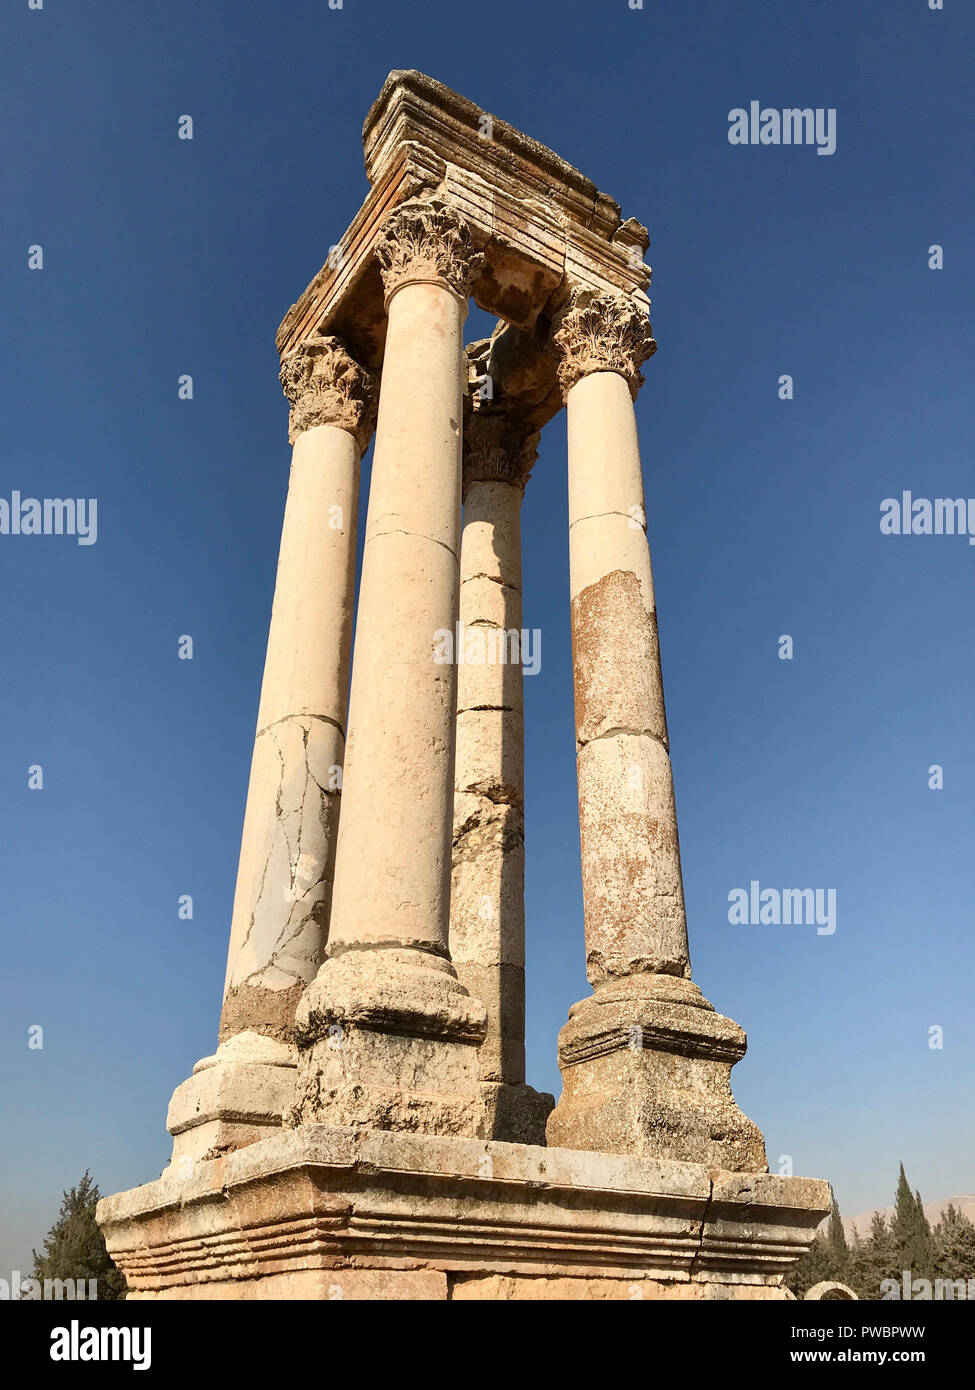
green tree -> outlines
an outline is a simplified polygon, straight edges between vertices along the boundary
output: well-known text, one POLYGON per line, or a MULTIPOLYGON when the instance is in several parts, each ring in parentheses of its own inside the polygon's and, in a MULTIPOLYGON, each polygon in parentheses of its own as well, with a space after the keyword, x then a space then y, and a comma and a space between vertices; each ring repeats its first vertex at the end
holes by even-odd
POLYGON ((850 1252, 838 1204, 834 1194, 831 1198, 831 1210, 826 1235, 826 1241, 831 1269, 828 1278, 841 1282, 848 1282, 851 1259, 850 1252))
POLYGON ((811 1244, 788 1273, 785 1280, 786 1285, 798 1299, 802 1299, 808 1289, 817 1283, 830 1278, 829 1269, 829 1253, 825 1234, 817 1231, 811 1244))
POLYGON ((924 1210, 919 1189, 914 1192, 916 1216, 914 1256, 919 1270, 924 1277, 933 1278, 935 1274, 936 1252, 932 1229, 924 1210))
POLYGON ((831 1195, 831 1208, 827 1229, 817 1231, 812 1243, 787 1276, 786 1285, 798 1298, 802 1298, 809 1288, 822 1281, 848 1282, 850 1254, 836 1198, 831 1195))
POLYGON ((935 1257, 936 1270, 938 1277, 955 1280, 960 1278, 975 1279, 975 1224, 949 1202, 943 1211, 934 1233, 935 1257))
POLYGON ((875 1211, 871 1219, 870 1231, 865 1238, 856 1237, 851 1255, 849 1283, 860 1299, 877 1300, 881 1298, 881 1284, 884 1279, 899 1277, 896 1255, 889 1225, 883 1212, 875 1211))
POLYGON ((933 1274, 933 1242, 930 1226, 924 1213, 919 1191, 912 1193, 901 1163, 895 1199, 895 1209, 891 1224, 891 1233, 898 1264, 898 1271, 910 1270, 912 1278, 931 1278, 933 1274))
POLYGON ((43 1284, 44 1280, 96 1280, 98 1301, 117 1301, 125 1298, 126 1288, 124 1277, 109 1257, 104 1238, 95 1221, 95 1208, 101 1194, 87 1170, 78 1185, 64 1192, 58 1217, 45 1238, 42 1254, 32 1251, 34 1263, 32 1277, 43 1284))

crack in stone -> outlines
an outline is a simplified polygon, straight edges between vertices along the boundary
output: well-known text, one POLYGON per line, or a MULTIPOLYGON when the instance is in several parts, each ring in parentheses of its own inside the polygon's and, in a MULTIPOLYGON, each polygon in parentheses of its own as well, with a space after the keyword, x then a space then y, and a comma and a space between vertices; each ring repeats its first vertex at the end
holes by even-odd
POLYGON ((519 586, 514 585, 505 580, 501 577, 483 572, 477 572, 477 573, 469 575, 462 580, 462 585, 479 579, 483 579, 496 584, 502 588, 510 589, 513 593, 520 594, 521 590, 519 586))
POLYGON ((692 1280, 697 1272, 697 1265, 703 1250, 705 1227, 707 1223, 713 1202, 714 1190, 714 1177, 709 1173, 709 1190, 704 1211, 702 1215, 700 1228, 697 1234, 697 1249, 692 1257, 688 1272, 692 1280))
MULTIPOLYGON (((626 513, 612 510, 605 513, 593 514, 578 518, 570 524, 569 530, 571 531, 575 526, 585 521, 607 517, 617 516, 632 522, 636 520, 631 513, 626 513)), ((642 533, 646 536, 646 527, 641 523, 633 528, 640 529, 642 533)))
POLYGON ((457 711, 458 715, 463 713, 472 712, 505 712, 516 713, 515 707, 504 705, 499 705, 483 704, 485 705, 462 706, 458 706, 457 711))
POLYGON ((416 533, 400 528, 395 528, 389 531, 372 534, 367 539, 367 544, 375 540, 389 535, 400 534, 426 540, 446 550, 455 560, 459 564, 459 558, 456 551, 444 543, 422 533, 416 533))
MULTIPOLYGON (((260 880, 250 914, 246 931, 237 952, 237 959, 241 958, 256 924, 256 915, 263 898, 267 877, 269 863, 273 850, 273 842, 266 856, 262 867, 260 880)), ((273 735, 271 739, 281 763, 281 778, 284 774, 284 759, 279 745, 273 735)), ((280 778, 276 794, 275 814, 278 819, 281 814, 280 798, 281 794, 281 782, 280 778)), ((238 989, 239 984, 244 984, 252 977, 248 976, 237 985, 231 986, 238 989)))
MULTIPOLYGON (((297 881, 307 811, 306 804, 310 789, 316 788, 317 818, 324 841, 329 839, 328 797, 338 794, 325 791, 312 773, 308 758, 309 728, 303 728, 302 733, 305 775, 300 804, 288 810, 282 804, 283 786, 286 774, 285 758, 278 740, 272 732, 271 739, 279 758, 281 770, 275 801, 275 820, 277 832, 283 836, 289 864, 290 893, 292 904, 264 961, 245 977, 241 984, 260 986, 266 972, 272 967, 293 979, 297 983, 305 983, 303 977, 292 968, 283 968, 278 959, 301 934, 309 921, 321 926, 315 915, 315 909, 323 899, 318 894, 323 885, 329 885, 327 858, 323 861, 317 879, 299 891, 297 881), (289 831, 289 822, 293 818, 297 822, 294 834, 289 831)), ((242 947, 248 942, 255 927, 257 914, 264 899, 268 869, 274 850, 274 843, 264 861, 261 878, 242 947)))
POLYGON ((281 717, 260 728, 257 733, 257 738, 279 725, 291 720, 312 719, 333 726, 340 734, 345 741, 345 731, 340 723, 329 716, 311 713, 293 713, 281 717))
POLYGON ((656 734, 649 729, 641 729, 623 726, 615 726, 589 739, 580 740, 577 735, 577 752, 593 743, 618 736, 648 737, 661 746, 669 754, 669 741, 656 734))

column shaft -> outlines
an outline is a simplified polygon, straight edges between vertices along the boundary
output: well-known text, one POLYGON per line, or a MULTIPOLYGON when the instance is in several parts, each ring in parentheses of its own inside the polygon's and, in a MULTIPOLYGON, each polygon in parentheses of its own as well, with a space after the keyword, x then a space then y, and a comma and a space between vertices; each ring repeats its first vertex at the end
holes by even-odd
POLYGON ((352 433, 324 423, 302 432, 295 441, 242 839, 221 1022, 222 1040, 246 1028, 287 1042, 297 999, 321 963, 327 931, 342 773, 353 608, 360 449, 352 433))
POLYGON ((391 300, 367 521, 351 697, 351 712, 330 951, 334 956, 350 945, 410 945, 443 957, 447 953, 456 666, 435 661, 435 633, 453 628, 458 607, 460 521, 463 303, 443 285, 407 284, 391 300))
POLYGON ((698 1162, 751 1172, 767 1169, 762 1135, 733 1103, 730 1068, 745 1052, 746 1039, 738 1025, 717 1013, 691 980, 672 774, 669 756, 652 579, 633 402, 642 379, 638 367, 656 348, 640 308, 625 296, 585 292, 573 297, 554 337, 564 357, 559 376, 567 397, 573 662, 587 972, 595 993, 574 1006, 558 1041, 564 1091, 546 1127, 550 1144, 698 1162))
POLYGON ((474 481, 466 491, 461 560, 460 618, 453 863, 450 932, 451 955, 461 981, 488 1007, 488 1032, 479 1054, 481 1079, 519 1085, 525 1078, 524 1021, 524 964, 525 942, 523 765, 524 761, 523 686, 519 647, 522 621, 520 487, 504 481, 474 481))
POLYGON ((293 1104, 296 1060, 293 1038, 295 1004, 321 963, 327 933, 340 799, 352 623, 360 456, 372 430, 374 383, 337 338, 314 334, 286 356, 280 378, 291 403, 290 435, 294 445, 239 861, 218 1047, 173 1094, 168 1117, 176 1164, 250 1143, 278 1127, 293 1104))
POLYGON ((463 385, 465 372, 461 337, 472 256, 469 233, 451 208, 419 202, 400 206, 388 219, 378 250, 387 290, 388 322, 356 628, 348 741, 327 959, 300 1002, 295 1024, 301 1053, 295 1120, 378 1128, 469 1134, 483 1132, 483 1105, 477 1086, 477 1048, 487 1027, 484 1008, 459 983, 448 950, 457 667, 443 651, 443 638, 453 633, 458 615, 463 385))
POLYGON ((588 974, 592 984, 646 970, 681 976, 690 974, 673 783, 669 756, 650 557, 646 536, 641 468, 633 406, 626 380, 616 372, 601 371, 585 376, 570 389, 567 397, 569 477, 571 609, 582 864, 588 974))

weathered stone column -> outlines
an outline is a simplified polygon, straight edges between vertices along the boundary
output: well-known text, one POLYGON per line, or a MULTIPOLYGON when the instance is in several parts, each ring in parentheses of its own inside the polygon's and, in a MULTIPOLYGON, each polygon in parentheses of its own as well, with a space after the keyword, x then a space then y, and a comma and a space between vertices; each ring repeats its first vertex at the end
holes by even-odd
POLYGON ((293 1103, 295 1056, 291 1036, 296 1003, 321 964, 327 934, 341 785, 352 628, 360 458, 370 439, 375 415, 375 383, 335 337, 312 336, 284 358, 280 378, 291 405, 289 436, 294 446, 237 876, 218 1052, 196 1064, 193 1077, 174 1092, 167 1125, 177 1139, 173 1158, 247 1143, 280 1124, 282 1113, 293 1103))
POLYGON ((633 402, 643 380, 638 367, 656 350, 648 321, 633 300, 623 295, 577 291, 555 327, 553 342, 561 356, 560 377, 568 412, 571 616, 587 973, 595 994, 573 1007, 558 1044, 564 1091, 547 1127, 550 1144, 715 1163, 733 1170, 766 1171, 762 1135, 733 1104, 729 1068, 745 1053, 746 1037, 737 1024, 716 1014, 691 979, 675 805, 662 687, 655 606, 633 402))
POLYGON ((461 551, 460 626, 457 639, 458 669, 457 728, 450 931, 451 957, 462 983, 487 1006, 488 1032, 478 1054, 482 1090, 488 1105, 490 1137, 516 1142, 544 1143, 544 1127, 554 1099, 525 1085, 524 730, 523 718, 521 550, 520 513, 524 488, 536 456, 539 435, 476 401, 464 430, 464 520, 461 551))
POLYGON ((464 324, 470 280, 481 264, 462 219, 446 204, 414 200, 393 210, 377 248, 385 285, 388 323, 359 600, 340 831, 327 959, 299 1005, 295 1026, 301 1050, 296 1121, 474 1135, 484 1130, 476 1051, 486 1029, 485 1008, 462 987, 449 960, 448 935, 457 666, 444 658, 443 635, 453 633, 458 615, 464 324))

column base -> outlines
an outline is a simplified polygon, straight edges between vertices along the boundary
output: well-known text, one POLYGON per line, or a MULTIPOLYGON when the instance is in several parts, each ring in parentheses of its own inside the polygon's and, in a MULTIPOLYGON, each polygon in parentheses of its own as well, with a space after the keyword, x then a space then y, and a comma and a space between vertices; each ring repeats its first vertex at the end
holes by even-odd
POLYGON ((554 1096, 549 1093, 541 1093, 526 1084, 513 1084, 483 1081, 479 1083, 486 1112, 485 1137, 500 1141, 541 1146, 545 1145, 546 1124, 555 1104, 554 1096))
POLYGON ((207 1160, 264 1139, 281 1128, 284 1116, 289 1113, 294 1103, 297 1056, 294 1049, 248 1029, 221 1043, 216 1053, 197 1062, 190 1077, 177 1088, 171 1097, 166 1125, 174 1140, 173 1153, 167 1173, 176 1168, 181 1175, 189 1164, 207 1160))
POLYGON ((690 980, 647 973, 605 983, 593 996, 571 1007, 569 1021, 559 1034, 559 1062, 564 1090, 546 1126, 549 1145, 699 1163, 741 1173, 766 1173, 768 1168, 762 1132, 737 1108, 730 1086, 730 1068, 746 1053, 746 1035, 735 1022, 718 1014, 690 980))
POLYGON ((489 1114, 479 1084, 478 1049, 488 1027, 484 1005, 469 996, 447 960, 419 950, 390 948, 348 951, 327 961, 306 991, 296 1012, 295 1031, 299 1047, 298 1081, 294 1106, 286 1123, 291 1127, 312 1122, 380 1130, 402 1130, 442 1135, 485 1136, 489 1114))

